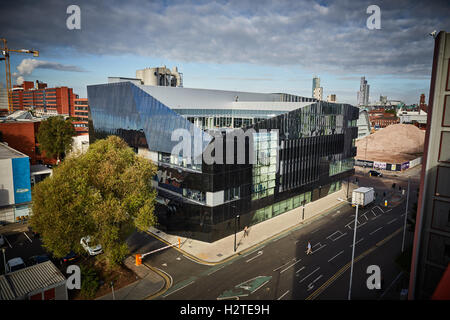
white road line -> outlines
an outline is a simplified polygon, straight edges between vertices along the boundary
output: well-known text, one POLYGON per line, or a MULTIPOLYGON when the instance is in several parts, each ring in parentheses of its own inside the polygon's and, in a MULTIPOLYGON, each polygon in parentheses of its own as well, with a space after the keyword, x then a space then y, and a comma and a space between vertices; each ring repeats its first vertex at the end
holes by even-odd
POLYGON ((317 246, 317 245, 321 245, 319 241, 318 243, 317 243, 313 246, 311 247, 313 248, 317 246))
MULTIPOLYGON (((274 272, 282 268, 290 262, 288 262, 280 266, 273 270, 273 272, 274 272)), ((292 259, 295 260, 295 259, 296 258, 292 259)))
POLYGON ((320 230, 321 229, 317 229, 313 231, 310 233, 312 234, 320 230))
POLYGON ((390 210, 386 210, 385 213, 389 212, 393 209, 388 209, 390 210))
POLYGON ((320 269, 320 267, 317 267, 314 271, 307 275, 306 277, 299 281, 299 283, 301 283, 309 277, 320 269))
POLYGON ((396 218, 392 220, 387 223, 388 225, 392 223, 398 219, 396 218))
POLYGON ((323 277, 323 275, 320 275, 320 276, 311 282, 308 286, 308 291, 312 290, 314 287, 314 283, 323 277))
POLYGON ((32 242, 32 241, 28 236, 26 233, 27 232, 23 232, 26 237, 27 237, 30 242, 31 244, 32 242))
POLYGON ((344 252, 344 250, 342 250, 342 251, 327 261, 330 262, 331 261, 338 256, 344 252))
POLYGON ((224 268, 225 266, 226 268, 226 265, 222 265, 222 266, 218 268, 207 274, 208 276, 224 268))
POLYGON ((284 269, 280 271, 280 274, 284 272, 296 264, 302 260, 300 258, 299 260, 290 265, 284 269))
POLYGON ((253 257, 247 260, 246 259, 246 263, 247 263, 257 258, 263 254, 263 251, 258 251, 256 256, 253 257))
POLYGON ((281 300, 288 292, 289 294, 289 290, 286 292, 281 296, 276 300, 281 300))
MULTIPOLYGON (((355 245, 364 240, 364 238, 362 238, 356 242, 355 245)), ((353 243, 352 245, 349 246, 352 247, 353 247, 353 243)))
POLYGON ((296 275, 297 274, 306 268, 305 267, 304 265, 303 267, 302 267, 298 270, 296 271, 296 275))
POLYGON ((379 216, 380 215, 376 216, 370 220, 374 220, 378 218, 379 216))
POLYGON ((314 249, 312 253, 314 254, 315 253, 327 245, 320 245, 322 246, 317 249, 315 251, 314 249))
POLYGON ((8 245, 11 249, 12 247, 8 240, 7 239, 5 235, 4 238, 8 244, 8 245))
POLYGON ((370 233, 370 235, 371 235, 375 233, 384 227, 379 227, 379 228, 370 233))
POLYGON ((164 298, 182 289, 183 289, 191 284, 195 282, 196 281, 191 281, 191 282, 185 285, 184 286, 177 289, 165 295, 163 295, 164 298))

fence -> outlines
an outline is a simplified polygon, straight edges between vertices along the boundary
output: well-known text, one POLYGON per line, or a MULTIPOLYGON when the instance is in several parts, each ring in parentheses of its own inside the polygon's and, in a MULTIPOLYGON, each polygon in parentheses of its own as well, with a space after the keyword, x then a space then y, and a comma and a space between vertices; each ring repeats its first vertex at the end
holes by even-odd
POLYGON ((355 161, 355 165, 363 167, 389 171, 403 171, 416 166, 422 163, 422 157, 418 157, 418 158, 405 162, 398 164, 393 164, 385 162, 372 161, 366 160, 360 160, 356 159, 355 161))

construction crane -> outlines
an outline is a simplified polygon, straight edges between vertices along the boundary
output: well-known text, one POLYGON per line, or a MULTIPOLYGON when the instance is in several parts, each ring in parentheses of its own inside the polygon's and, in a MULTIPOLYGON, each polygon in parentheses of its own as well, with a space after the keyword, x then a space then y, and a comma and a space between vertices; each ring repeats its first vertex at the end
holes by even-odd
POLYGON ((12 93, 11 75, 10 68, 9 52, 26 53, 32 53, 34 57, 39 57, 39 51, 35 50, 19 49, 20 50, 10 49, 7 46, 7 40, 4 38, 0 38, 0 42, 3 42, 3 48, 0 48, 1 54, 2 52, 3 57, 0 56, 0 61, 5 60, 6 85, 6 87, 8 98, 8 108, 9 112, 13 112, 12 93))

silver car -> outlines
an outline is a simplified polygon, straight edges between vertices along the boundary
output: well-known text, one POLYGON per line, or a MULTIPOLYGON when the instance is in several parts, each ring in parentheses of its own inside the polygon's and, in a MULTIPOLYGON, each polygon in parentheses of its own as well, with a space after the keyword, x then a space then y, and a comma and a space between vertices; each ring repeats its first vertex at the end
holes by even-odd
POLYGON ((81 238, 80 243, 85 250, 90 254, 88 255, 93 255, 91 256, 97 255, 103 252, 101 245, 91 246, 90 245, 90 236, 86 236, 86 237, 81 238))

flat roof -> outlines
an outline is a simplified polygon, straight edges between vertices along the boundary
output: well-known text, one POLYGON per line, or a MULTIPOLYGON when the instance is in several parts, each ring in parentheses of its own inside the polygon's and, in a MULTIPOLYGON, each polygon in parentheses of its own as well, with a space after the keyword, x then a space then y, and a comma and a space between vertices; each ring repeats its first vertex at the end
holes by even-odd
POLYGON ((0 143, 0 159, 6 159, 17 158, 28 157, 28 156, 10 147, 3 143, 0 143))
POLYGON ((0 287, 5 290, 1 290, 1 298, 7 300, 11 300, 25 296, 38 290, 50 287, 54 287, 60 284, 65 284, 66 280, 64 276, 51 261, 47 261, 1 276, 0 279, 0 287))

